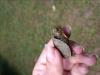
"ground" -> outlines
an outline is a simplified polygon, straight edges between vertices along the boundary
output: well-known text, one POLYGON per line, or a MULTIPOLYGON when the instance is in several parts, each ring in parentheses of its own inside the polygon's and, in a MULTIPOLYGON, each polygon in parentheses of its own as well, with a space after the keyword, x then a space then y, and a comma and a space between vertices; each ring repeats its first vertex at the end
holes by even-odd
MULTIPOLYGON (((32 70, 34 66, 34 63, 36 59, 39 55, 43 48, 45 43, 50 39, 52 32, 53 27, 57 25, 70 25, 72 28, 72 34, 71 38, 79 43, 83 46, 84 46, 86 51, 89 53, 90 53, 96 49, 100 49, 100 0, 0 0, 0 69, 1 73, 0 74, 7 75, 6 73, 8 73, 10 75, 31 75, 32 70), (7 69, 3 68, 6 67, 7 69), (6 66, 4 65, 5 63, 6 65, 6 66)), ((92 67, 92 69, 88 75, 99 75, 100 73, 100 60, 98 59, 96 66, 92 67)))

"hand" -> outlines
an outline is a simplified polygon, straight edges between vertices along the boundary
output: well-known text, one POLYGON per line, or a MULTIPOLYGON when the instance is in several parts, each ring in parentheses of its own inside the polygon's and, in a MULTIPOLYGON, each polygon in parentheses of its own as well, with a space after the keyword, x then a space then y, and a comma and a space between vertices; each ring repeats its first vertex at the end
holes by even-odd
POLYGON ((73 51, 75 52, 75 55, 71 57, 67 58, 63 58, 60 54, 58 50, 54 48, 54 45, 52 39, 48 42, 49 43, 45 45, 45 47, 42 52, 36 64, 35 63, 35 67, 34 67, 32 75, 86 75, 88 73, 89 69, 89 67, 95 64, 96 63, 96 59, 95 55, 93 55, 85 54, 83 48, 80 46, 72 42, 70 43, 73 51))

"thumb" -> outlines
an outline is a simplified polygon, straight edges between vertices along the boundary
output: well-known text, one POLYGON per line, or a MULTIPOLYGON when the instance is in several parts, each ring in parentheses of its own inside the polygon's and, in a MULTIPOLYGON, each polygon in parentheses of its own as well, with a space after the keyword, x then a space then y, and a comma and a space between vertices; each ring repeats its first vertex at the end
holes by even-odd
POLYGON ((53 44, 53 41, 52 40, 48 43, 47 48, 47 54, 46 52, 47 56, 46 54, 47 66, 47 74, 50 75, 62 75, 63 73, 63 67, 62 62, 62 58, 58 50, 54 48, 51 46, 49 46, 53 44))

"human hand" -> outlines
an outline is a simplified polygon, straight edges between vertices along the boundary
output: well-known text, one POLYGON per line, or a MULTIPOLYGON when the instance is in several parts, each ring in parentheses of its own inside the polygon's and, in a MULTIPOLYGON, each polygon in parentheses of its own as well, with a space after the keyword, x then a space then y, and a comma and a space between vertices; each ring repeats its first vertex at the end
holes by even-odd
POLYGON ((54 48, 54 45, 52 39, 48 42, 49 43, 45 45, 45 47, 42 52, 36 64, 35 63, 35 67, 34 67, 32 75, 86 75, 88 73, 89 69, 89 67, 95 64, 96 63, 96 59, 95 55, 93 55, 85 54, 83 48, 75 43, 76 42, 71 42, 70 44, 72 48, 72 49, 75 53, 75 55, 71 57, 67 58, 63 58, 60 54, 58 50, 54 48))

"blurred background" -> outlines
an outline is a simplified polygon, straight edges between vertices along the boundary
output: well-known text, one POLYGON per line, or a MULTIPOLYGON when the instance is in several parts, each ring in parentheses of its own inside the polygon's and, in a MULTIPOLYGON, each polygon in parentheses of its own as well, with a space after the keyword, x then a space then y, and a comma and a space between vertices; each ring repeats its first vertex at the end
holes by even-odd
MULTIPOLYGON (((85 47, 85 50, 89 53, 97 49, 100 49, 100 0, 0 0, 0 75, 31 75, 34 64, 36 60, 43 48, 45 43, 50 39, 53 27, 57 25, 70 25, 72 28, 72 34, 71 39, 72 39, 76 41, 85 47)), ((88 75, 100 75, 100 61, 98 58, 98 61, 96 65, 92 67, 92 69, 88 75)))

